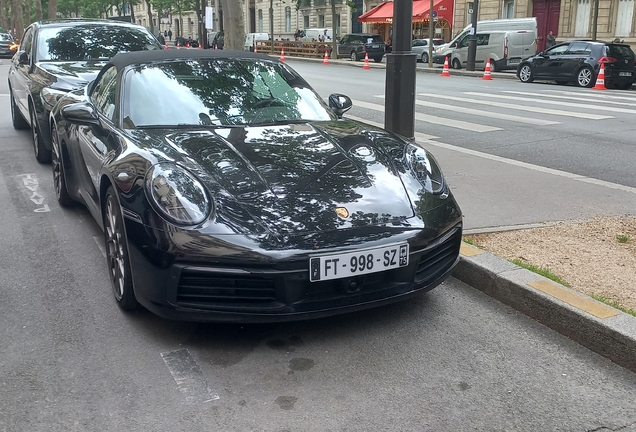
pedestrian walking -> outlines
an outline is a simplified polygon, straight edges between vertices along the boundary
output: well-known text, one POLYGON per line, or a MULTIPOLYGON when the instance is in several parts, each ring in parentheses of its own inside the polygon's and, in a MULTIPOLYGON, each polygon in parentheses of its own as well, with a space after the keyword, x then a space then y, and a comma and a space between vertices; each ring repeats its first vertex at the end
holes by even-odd
POLYGON ((169 41, 171 41, 172 35, 172 31, 170 30, 168 30, 168 35, 169 41))
POLYGON ((556 45, 556 39, 552 31, 549 31, 549 33, 546 38, 546 48, 549 48, 555 45, 556 45))

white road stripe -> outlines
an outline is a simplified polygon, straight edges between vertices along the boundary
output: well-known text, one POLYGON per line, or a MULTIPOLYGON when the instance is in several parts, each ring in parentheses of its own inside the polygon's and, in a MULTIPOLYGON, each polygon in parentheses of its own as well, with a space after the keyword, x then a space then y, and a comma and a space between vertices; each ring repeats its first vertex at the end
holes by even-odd
MULTIPOLYGON (((346 114, 345 118, 365 123, 376 127, 384 129, 384 125, 376 122, 371 121, 367 119, 350 115, 346 114)), ((426 140, 438 139, 439 137, 422 133, 419 133, 420 137, 419 139, 426 140)))
POLYGON ((539 172, 550 174, 561 177, 567 178, 572 180, 604 187, 611 189, 618 190, 631 193, 636 194, 636 188, 622 185, 597 179, 587 177, 563 171, 540 166, 481 152, 439 142, 420 138, 416 131, 415 137, 418 144, 425 147, 430 146, 434 146, 490 160, 528 169, 539 172))
POLYGON ((518 110, 553 115, 557 115, 595 120, 615 118, 612 116, 566 111, 540 107, 520 105, 520 104, 505 103, 488 100, 475 99, 460 97, 456 97, 447 95, 430 93, 417 93, 421 96, 445 99, 471 103, 518 110))
MULTIPOLYGON (((591 94, 588 98, 568 96, 554 95, 548 95, 547 97, 560 99, 577 100, 581 101, 598 103, 600 99, 591 94)), ((632 106, 636 107, 636 99, 632 99, 635 103, 623 102, 603 99, 605 100, 601 101, 605 104, 611 104, 627 106, 632 106)), ((513 91, 503 91, 503 93, 507 93, 514 94, 532 96, 546 96, 546 95, 536 94, 536 93, 513 91)))
MULTIPOLYGON (((427 101, 416 100, 417 105, 457 112, 486 117, 523 123, 535 125, 547 126, 548 125, 560 124, 560 122, 555 121, 538 119, 513 115, 474 109, 464 107, 438 103, 427 101)), ((384 98, 384 95, 377 95, 374 97, 384 98)))
POLYGON ((195 360, 186 348, 174 351, 161 353, 161 356, 177 384, 178 389, 185 397, 187 403, 192 404, 208 402, 219 399, 218 395, 210 390, 206 379, 195 360))
POLYGON ((465 92, 465 94, 476 96, 480 96, 492 98, 512 100, 523 102, 532 102, 569 107, 581 108, 599 111, 605 111, 625 113, 632 114, 636 114, 636 110, 616 107, 611 107, 600 105, 583 105, 579 103, 572 102, 572 103, 548 100, 544 98, 540 99, 525 98, 495 94, 472 92, 465 92))
MULTIPOLYGON (((624 96, 615 96, 618 94, 629 94, 629 92, 614 93, 612 92, 608 93, 604 92, 595 92, 594 95, 598 100, 598 98, 607 99, 614 99, 625 100, 636 101, 636 97, 624 96)), ((544 90, 547 92, 551 92, 578 96, 588 94, 583 92, 575 92, 559 90, 544 90)))
MULTIPOLYGON (((415 119, 417 120, 444 126, 467 130, 480 133, 501 130, 503 129, 490 126, 450 119, 419 113, 415 113, 415 119)), ((360 107, 385 112, 385 106, 383 105, 370 103, 362 101, 353 101, 354 105, 360 107)))

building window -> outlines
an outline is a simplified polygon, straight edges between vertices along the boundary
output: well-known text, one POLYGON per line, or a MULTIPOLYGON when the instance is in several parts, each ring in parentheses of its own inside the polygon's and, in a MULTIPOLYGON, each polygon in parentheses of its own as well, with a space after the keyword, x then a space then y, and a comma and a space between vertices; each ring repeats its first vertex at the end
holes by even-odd
POLYGON ((336 14, 334 18, 334 28, 335 36, 340 35, 341 18, 339 14, 336 14))
POLYGON ((263 25, 264 27, 263 18, 263 13, 262 9, 259 9, 258 12, 258 32, 261 33, 263 32, 263 25))
POLYGON ((515 18, 514 17, 514 0, 504 0, 502 14, 502 18, 507 19, 515 18))
POLYGON ((287 6, 286 8, 285 6, 285 32, 291 32, 291 7, 287 6))
POLYGON ((318 15, 318 27, 320 28, 325 27, 325 16, 323 15, 318 15))
POLYGON ((303 28, 305 29, 310 28, 309 16, 305 15, 303 18, 303 28))

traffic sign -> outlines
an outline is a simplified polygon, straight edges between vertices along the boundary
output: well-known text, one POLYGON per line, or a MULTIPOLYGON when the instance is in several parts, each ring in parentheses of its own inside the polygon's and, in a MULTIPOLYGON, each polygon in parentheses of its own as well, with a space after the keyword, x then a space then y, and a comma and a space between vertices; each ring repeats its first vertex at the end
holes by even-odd
POLYGON ((433 18, 434 17, 437 17, 437 11, 434 10, 432 13, 433 18))

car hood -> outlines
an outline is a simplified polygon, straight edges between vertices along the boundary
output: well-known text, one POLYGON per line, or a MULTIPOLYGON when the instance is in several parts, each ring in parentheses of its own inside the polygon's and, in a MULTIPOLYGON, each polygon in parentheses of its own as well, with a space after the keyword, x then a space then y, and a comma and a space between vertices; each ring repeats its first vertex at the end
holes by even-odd
POLYGON ((59 82, 64 82, 68 84, 73 88, 78 88, 95 79, 99 72, 106 63, 106 61, 76 61, 72 62, 42 62, 38 63, 38 67, 54 78, 59 82))
MULTIPOLYGON (((215 198, 218 217, 223 218, 241 214, 232 223, 246 223, 253 227, 255 221, 270 232, 281 233, 303 233, 361 226, 396 224, 414 216, 413 206, 400 175, 393 161, 404 154, 404 142, 381 130, 372 130, 353 121, 331 121, 327 122, 273 126, 180 131, 158 133, 148 141, 161 142, 160 153, 191 169, 204 182, 215 198)), ((151 134, 156 131, 142 131, 151 134)))

